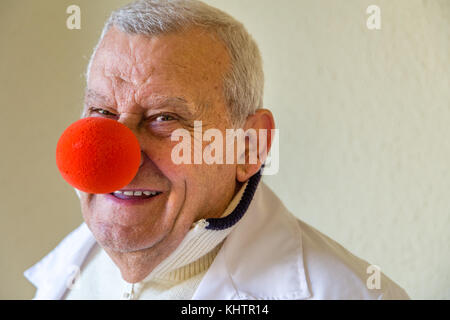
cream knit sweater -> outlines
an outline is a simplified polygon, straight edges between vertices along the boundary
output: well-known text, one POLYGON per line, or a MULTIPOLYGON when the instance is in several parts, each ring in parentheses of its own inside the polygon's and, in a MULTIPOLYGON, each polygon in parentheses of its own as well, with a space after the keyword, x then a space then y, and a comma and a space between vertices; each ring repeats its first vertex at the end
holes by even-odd
MULTIPOLYGON (((232 230, 234 226, 221 230, 212 230, 206 229, 207 223, 203 218, 194 224, 179 246, 163 261, 141 282, 132 284, 123 280, 117 267, 103 249, 97 243, 91 251, 82 267, 80 275, 74 286, 66 292, 64 299, 72 300, 77 299, 191 299, 204 275, 213 261, 221 247, 223 241, 232 230)), ((248 180, 235 196, 221 217, 229 215, 238 204, 248 183, 248 180)))

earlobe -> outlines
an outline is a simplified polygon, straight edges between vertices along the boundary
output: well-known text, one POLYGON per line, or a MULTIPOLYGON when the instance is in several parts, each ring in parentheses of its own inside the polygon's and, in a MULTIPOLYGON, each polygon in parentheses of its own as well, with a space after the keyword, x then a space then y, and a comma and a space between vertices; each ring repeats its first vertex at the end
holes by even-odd
POLYGON ((240 182, 243 183, 245 182, 255 174, 259 169, 260 165, 260 164, 258 160, 258 164, 251 165, 247 164, 237 165, 236 179, 240 182))
POLYGON ((241 164, 237 164, 236 170, 236 177, 239 182, 245 182, 252 176, 258 172, 266 159, 271 147, 272 141, 272 131, 275 127, 274 119, 270 110, 264 109, 259 109, 252 115, 250 115, 247 119, 243 129, 246 132, 251 129, 255 130, 256 134, 256 141, 249 138, 249 145, 246 141, 245 154, 245 163, 241 164), (250 153, 256 153, 256 161, 249 161, 251 157, 250 153))
POLYGON ((270 151, 272 144, 272 134, 275 127, 275 122, 272 113, 266 109, 258 109, 254 114, 248 117, 244 126, 244 130, 254 129, 257 133, 256 140, 250 139, 249 144, 245 149, 245 158, 246 160, 244 164, 238 164, 237 169, 237 179, 242 183, 258 172, 263 164, 266 160, 270 151), (250 153, 256 154, 256 161, 246 161, 251 158, 250 153))

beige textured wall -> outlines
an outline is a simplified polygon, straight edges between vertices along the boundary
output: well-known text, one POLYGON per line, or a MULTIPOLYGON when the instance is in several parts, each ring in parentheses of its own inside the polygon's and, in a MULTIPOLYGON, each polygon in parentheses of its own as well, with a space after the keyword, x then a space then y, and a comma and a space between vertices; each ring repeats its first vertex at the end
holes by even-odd
MULTIPOLYGON (((265 63, 266 81, 265 105, 273 109, 280 132, 280 170, 278 175, 264 178, 296 215, 338 241, 357 255, 381 267, 382 271, 405 288, 413 298, 450 298, 450 211, 449 130, 450 118, 450 0, 407 0, 385 1, 347 0, 333 1, 211 0, 207 2, 229 12, 244 23, 260 45, 265 63), (382 30, 372 32, 366 28, 366 9, 371 3, 381 7, 382 30)), ((0 226, 0 299, 27 299, 33 297, 34 289, 22 276, 23 271, 47 253, 69 232, 82 221, 76 196, 58 174, 54 159, 55 146, 61 132, 79 116, 84 85, 83 75, 87 60, 110 10, 128 1, 1 0, 0 5, 0 91, 1 105, 0 128, 0 212, 2 219, 0 226), (66 9, 71 3, 81 6, 82 21, 81 30, 69 30, 65 27, 66 9)))

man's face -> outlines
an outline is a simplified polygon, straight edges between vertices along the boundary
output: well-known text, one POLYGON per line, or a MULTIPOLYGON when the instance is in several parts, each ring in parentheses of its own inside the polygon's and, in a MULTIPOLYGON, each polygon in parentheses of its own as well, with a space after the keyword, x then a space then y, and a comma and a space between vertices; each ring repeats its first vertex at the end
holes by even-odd
POLYGON ((201 218, 216 217, 221 215, 236 191, 236 167, 232 165, 185 164, 177 165, 171 159, 172 149, 180 141, 171 141, 171 132, 179 128, 186 129, 191 133, 192 149, 194 141, 194 120, 201 120, 203 129, 218 128, 225 135, 225 128, 231 128, 223 91, 223 76, 230 66, 230 60, 224 45, 204 31, 196 29, 181 33, 150 37, 126 34, 113 27, 109 31, 100 45, 92 63, 86 94, 84 116, 97 116, 115 119, 124 124, 134 132, 140 142, 143 162, 134 180, 121 190, 136 191, 158 191, 157 195, 146 199, 122 200, 111 194, 83 194, 81 200, 84 219, 101 245, 113 251, 128 252, 150 248, 158 244, 181 241, 193 222, 201 218))

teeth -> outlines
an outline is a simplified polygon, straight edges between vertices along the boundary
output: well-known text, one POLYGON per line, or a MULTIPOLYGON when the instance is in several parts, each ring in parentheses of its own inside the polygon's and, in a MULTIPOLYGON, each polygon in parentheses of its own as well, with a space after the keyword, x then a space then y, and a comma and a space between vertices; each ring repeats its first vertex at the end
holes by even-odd
POLYGON ((143 194, 147 196, 153 196, 157 194, 157 192, 155 191, 116 191, 113 193, 118 194, 123 194, 127 196, 142 196, 143 194))

